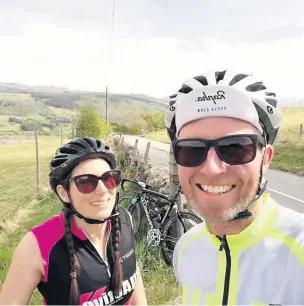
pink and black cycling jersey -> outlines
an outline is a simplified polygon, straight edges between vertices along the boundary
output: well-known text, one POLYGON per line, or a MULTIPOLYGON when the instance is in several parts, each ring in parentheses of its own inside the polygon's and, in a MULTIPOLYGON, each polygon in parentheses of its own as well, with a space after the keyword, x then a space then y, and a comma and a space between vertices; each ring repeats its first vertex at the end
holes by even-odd
MULTIPOLYGON (((129 305, 131 296, 136 286, 137 275, 136 266, 135 241, 129 214, 125 209, 119 207, 121 227, 120 250, 120 261, 122 265, 123 275, 123 283, 121 292, 115 296, 111 288, 111 274, 113 262, 110 249, 111 247, 111 239, 109 239, 107 247, 107 261, 103 260, 94 247, 83 230, 78 229, 71 218, 71 231, 73 235, 74 246, 80 266, 77 279, 80 292, 80 305, 129 305)), ((70 263, 68 249, 65 237, 64 216, 63 213, 45 221, 45 222, 35 227, 30 230, 36 237, 40 249, 44 270, 44 276, 37 287, 44 299, 44 303, 48 305, 65 305, 69 304, 70 289, 71 284, 70 271, 70 263)), ((106 224, 110 229, 110 221, 106 224)))

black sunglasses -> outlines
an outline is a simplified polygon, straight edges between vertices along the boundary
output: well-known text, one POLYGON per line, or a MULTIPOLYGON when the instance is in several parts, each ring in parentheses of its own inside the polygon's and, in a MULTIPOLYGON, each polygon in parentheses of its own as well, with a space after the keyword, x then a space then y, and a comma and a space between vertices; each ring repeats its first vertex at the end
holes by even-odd
POLYGON ((211 146, 213 147, 220 158, 226 163, 232 165, 240 165, 248 163, 255 159, 258 143, 264 147, 266 144, 265 140, 261 135, 247 134, 239 134, 237 135, 232 135, 226 136, 212 140, 206 139, 193 138, 176 140, 173 143, 173 152, 177 164, 187 167, 196 167, 204 162, 211 146))
POLYGON ((118 170, 111 170, 104 173, 100 176, 98 176, 91 174, 84 174, 73 177, 69 180, 69 182, 74 181, 77 188, 81 193, 86 194, 91 193, 97 188, 99 180, 101 180, 106 187, 106 188, 110 189, 114 189, 115 188, 120 184, 121 180, 121 172, 118 170))

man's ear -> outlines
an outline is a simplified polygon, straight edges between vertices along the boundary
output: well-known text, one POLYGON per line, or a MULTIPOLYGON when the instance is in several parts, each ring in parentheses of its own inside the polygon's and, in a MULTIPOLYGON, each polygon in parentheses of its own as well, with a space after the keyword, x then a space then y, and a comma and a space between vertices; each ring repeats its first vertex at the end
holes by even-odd
POLYGON ((266 145, 263 158, 263 170, 266 171, 269 167, 270 163, 271 164, 274 154, 274 146, 269 144, 267 145, 266 145))
POLYGON ((63 187, 62 185, 58 185, 56 188, 58 194, 62 201, 68 203, 70 202, 67 192, 63 187))

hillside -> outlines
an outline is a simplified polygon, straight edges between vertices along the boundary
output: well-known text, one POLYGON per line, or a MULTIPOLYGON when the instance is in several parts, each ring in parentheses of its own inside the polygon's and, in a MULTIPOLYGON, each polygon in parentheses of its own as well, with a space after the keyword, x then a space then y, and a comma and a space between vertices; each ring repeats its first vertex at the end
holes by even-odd
MULTIPOLYGON (((75 91, 64 88, 52 86, 31 86, 14 83, 0 83, 0 133, 5 134, 6 132, 19 131, 21 123, 37 123, 41 124, 46 128, 53 128, 61 124, 71 124, 77 114, 79 107, 87 103, 93 105, 100 114, 105 118, 106 110, 106 95, 102 92, 93 92, 75 91)), ((133 117, 146 113, 151 113, 165 110, 165 101, 139 94, 116 94, 108 93, 108 118, 109 122, 115 122, 126 123, 133 117)))

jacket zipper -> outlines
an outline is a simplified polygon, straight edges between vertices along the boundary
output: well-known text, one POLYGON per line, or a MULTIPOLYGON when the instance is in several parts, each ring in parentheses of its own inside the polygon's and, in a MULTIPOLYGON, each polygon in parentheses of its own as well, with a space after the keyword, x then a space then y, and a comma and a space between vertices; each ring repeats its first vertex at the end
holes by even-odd
POLYGON ((224 284, 224 289, 223 294, 222 305, 228 305, 229 291, 230 282, 231 268, 231 258, 230 251, 226 238, 225 234, 223 237, 224 238, 218 237, 216 237, 220 240, 221 244, 219 248, 219 251, 225 250, 226 258, 226 268, 224 284))

